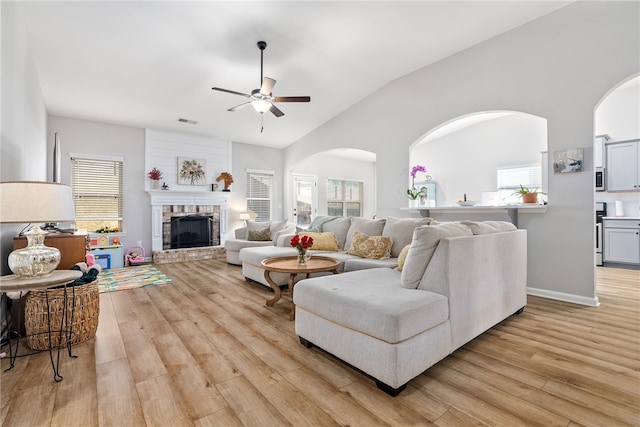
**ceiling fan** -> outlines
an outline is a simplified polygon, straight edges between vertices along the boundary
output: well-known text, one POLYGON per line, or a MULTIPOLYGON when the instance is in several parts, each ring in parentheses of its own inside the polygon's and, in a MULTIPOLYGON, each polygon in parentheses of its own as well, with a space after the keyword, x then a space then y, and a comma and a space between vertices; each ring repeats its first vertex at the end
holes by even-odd
POLYGON ((261 69, 260 73, 261 85, 259 89, 252 90, 250 95, 245 93, 235 91, 217 87, 211 89, 218 91, 239 95, 251 100, 228 109, 227 111, 235 111, 243 108, 251 104, 257 112, 261 115, 267 111, 271 111, 274 116, 279 117, 285 115, 282 111, 274 105, 274 102, 310 102, 310 96, 298 96, 276 97, 272 96, 272 90, 277 80, 266 77, 263 78, 263 54, 266 47, 267 43, 263 41, 258 41, 257 46, 261 52, 261 69))

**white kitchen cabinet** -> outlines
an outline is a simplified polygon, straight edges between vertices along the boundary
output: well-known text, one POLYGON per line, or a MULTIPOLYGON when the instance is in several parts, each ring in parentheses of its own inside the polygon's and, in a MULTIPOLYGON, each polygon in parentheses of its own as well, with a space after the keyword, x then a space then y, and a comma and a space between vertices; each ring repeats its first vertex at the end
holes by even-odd
POLYGON ((609 220, 604 219, 604 262, 612 262, 634 264, 640 264, 640 220, 624 219, 609 220))
POLYGON ((594 167, 596 168, 605 167, 605 150, 604 152, 605 143, 611 139, 608 134, 599 135, 595 136, 594 143, 594 167))
POLYGON ((606 191, 640 191, 640 140, 629 140, 631 141, 611 142, 606 144, 606 191))

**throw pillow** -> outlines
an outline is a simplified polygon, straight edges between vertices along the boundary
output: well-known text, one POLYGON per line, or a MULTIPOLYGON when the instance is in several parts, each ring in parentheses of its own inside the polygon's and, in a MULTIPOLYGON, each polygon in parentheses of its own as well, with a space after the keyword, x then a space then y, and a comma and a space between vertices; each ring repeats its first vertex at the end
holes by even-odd
POLYGON ((401 272, 403 268, 411 245, 407 244, 402 250, 399 255, 398 258, 398 263, 397 270, 401 272))
POLYGON ((351 224, 347 233, 344 248, 348 252, 352 246, 353 232, 358 231, 370 236, 381 236, 385 223, 385 219, 378 219, 376 220, 359 217, 351 217, 351 224))
POLYGON ((411 245, 402 271, 401 280, 401 286, 410 289, 415 289, 417 288, 428 265, 439 243, 442 238, 464 236, 472 236, 471 230, 466 226, 459 223, 454 222, 437 225, 422 226, 415 229, 411 245))
POLYGON ((336 236, 333 232, 302 232, 298 234, 302 237, 306 235, 313 238, 313 244, 311 248, 312 250, 333 251, 339 251, 338 243, 336 236))
POLYGON ((390 253, 393 240, 391 237, 379 236, 370 236, 359 231, 354 231, 352 238, 351 246, 347 253, 365 258, 380 259, 390 258, 390 253))
POLYGON ((248 241, 270 241, 272 240, 270 231, 270 227, 265 227, 267 228, 256 230, 249 230, 248 233, 248 241))
POLYGON ((391 257, 398 257, 403 248, 411 242, 414 230, 419 226, 431 224, 432 218, 427 217, 419 218, 403 218, 387 217, 382 233, 383 236, 388 236, 392 237, 394 242, 391 251, 391 257))

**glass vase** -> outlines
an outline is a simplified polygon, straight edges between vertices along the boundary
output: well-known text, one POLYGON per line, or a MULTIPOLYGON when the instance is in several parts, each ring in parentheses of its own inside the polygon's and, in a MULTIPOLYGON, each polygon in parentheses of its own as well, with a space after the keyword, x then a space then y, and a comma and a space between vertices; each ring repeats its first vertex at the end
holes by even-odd
POLYGON ((305 250, 299 250, 298 253, 297 257, 297 261, 298 265, 306 265, 308 260, 308 258, 307 254, 305 250))

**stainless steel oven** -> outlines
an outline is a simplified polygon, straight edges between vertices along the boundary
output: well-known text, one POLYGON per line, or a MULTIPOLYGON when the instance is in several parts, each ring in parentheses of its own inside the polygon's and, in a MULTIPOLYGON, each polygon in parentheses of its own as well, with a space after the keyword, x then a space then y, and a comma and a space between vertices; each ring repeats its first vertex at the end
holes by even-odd
POLYGON ((597 167, 596 169, 595 167, 595 190, 598 191, 605 191, 605 169, 601 167, 597 167))

